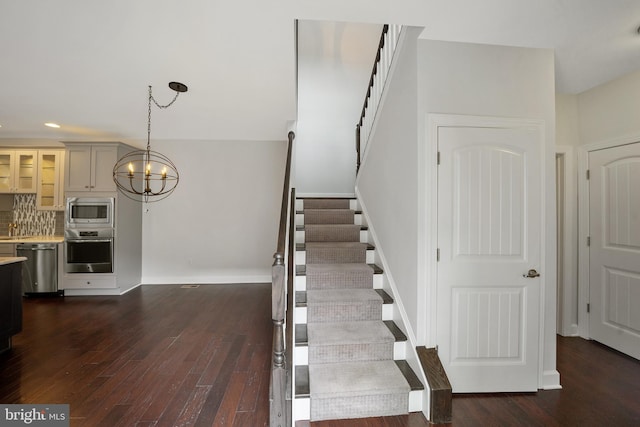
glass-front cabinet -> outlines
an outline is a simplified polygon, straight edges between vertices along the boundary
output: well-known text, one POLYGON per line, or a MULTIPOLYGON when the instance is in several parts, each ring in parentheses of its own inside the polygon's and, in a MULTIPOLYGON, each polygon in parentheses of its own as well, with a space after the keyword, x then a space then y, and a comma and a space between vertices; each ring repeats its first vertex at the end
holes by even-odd
POLYGON ((39 170, 38 175, 37 198, 37 209, 42 210, 64 210, 64 187, 63 183, 64 175, 64 164, 65 150, 40 150, 38 154, 38 166, 39 170))
POLYGON ((38 167, 37 150, 2 150, 0 153, 0 193, 35 193, 37 186, 37 175, 38 167))

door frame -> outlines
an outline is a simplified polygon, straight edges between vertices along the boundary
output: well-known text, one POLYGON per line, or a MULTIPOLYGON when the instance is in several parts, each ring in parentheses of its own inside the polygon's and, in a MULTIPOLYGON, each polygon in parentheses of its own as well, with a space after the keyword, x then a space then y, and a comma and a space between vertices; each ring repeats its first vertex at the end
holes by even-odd
POLYGON ((640 134, 636 133, 594 143, 578 147, 578 170, 577 174, 578 178, 578 333, 580 337, 591 340, 589 324, 589 314, 587 310, 587 305, 590 300, 590 252, 587 244, 587 240, 589 236, 589 223, 590 219, 589 204, 589 192, 590 188, 587 176, 587 172, 589 165, 589 152, 625 145, 636 143, 640 143, 640 134))
POLYGON ((557 266, 562 274, 561 278, 562 284, 558 283, 558 291, 560 295, 558 306, 557 333, 564 336, 578 336, 578 281, 577 277, 578 265, 578 218, 577 201, 578 193, 576 180, 577 176, 576 167, 576 152, 575 147, 567 145, 556 145, 556 156, 561 158, 564 166, 563 175, 555 178, 563 186, 564 192, 561 202, 563 216, 558 218, 558 223, 562 222, 562 235, 558 235, 562 242, 563 253, 558 255, 558 259, 562 261, 562 266, 557 266))
POLYGON ((418 145, 418 218, 423 220, 418 220, 418 265, 417 278, 419 283, 417 296, 419 303, 418 319, 417 341, 429 347, 437 347, 437 320, 436 316, 437 286, 437 240, 429 237, 437 235, 438 190, 437 149, 439 127, 457 127, 538 128, 540 137, 541 196, 541 222, 542 230, 548 230, 541 235, 541 270, 544 275, 541 281, 542 285, 540 292, 540 314, 538 385, 540 389, 560 389, 560 378, 556 368, 555 357, 555 344, 556 324, 555 320, 556 298, 556 273, 555 263, 548 262, 549 257, 556 257, 555 238, 550 241, 549 235, 555 236, 555 220, 556 216, 555 199, 555 159, 554 140, 549 141, 546 132, 544 120, 521 118, 433 113, 427 113, 424 124, 424 138, 418 145), (549 197, 549 186, 554 188, 552 201, 549 197), (547 306, 552 306, 552 314, 547 310, 547 306), (554 242, 554 247, 547 247, 550 242, 554 242), (554 320, 549 324, 550 313, 554 320), (549 177, 549 164, 552 171, 549 177))

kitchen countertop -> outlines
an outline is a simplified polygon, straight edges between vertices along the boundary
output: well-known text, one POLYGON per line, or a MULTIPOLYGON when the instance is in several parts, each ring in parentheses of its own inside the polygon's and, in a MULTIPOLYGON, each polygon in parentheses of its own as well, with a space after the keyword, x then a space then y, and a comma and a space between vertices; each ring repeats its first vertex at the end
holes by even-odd
POLYGON ((64 241, 64 237, 60 236, 0 236, 0 244, 5 243, 9 243, 13 244, 18 243, 61 243, 64 241))
POLYGON ((28 258, 25 257, 0 257, 0 266, 24 261, 28 258))

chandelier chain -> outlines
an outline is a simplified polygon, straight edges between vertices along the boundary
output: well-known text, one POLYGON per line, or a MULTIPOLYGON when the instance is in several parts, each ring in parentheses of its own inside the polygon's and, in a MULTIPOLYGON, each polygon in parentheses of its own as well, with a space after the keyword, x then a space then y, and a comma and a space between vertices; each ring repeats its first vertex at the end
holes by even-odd
POLYGON ((155 99, 152 95, 151 90, 151 86, 149 86, 149 94, 150 98, 158 108, 163 109, 167 108, 170 106, 176 101, 178 96, 179 96, 180 92, 176 91, 176 93, 172 101, 165 105, 160 105, 155 99))
POLYGON ((176 101, 178 96, 179 96, 180 92, 176 91, 176 93, 172 101, 165 105, 160 105, 155 99, 152 94, 152 86, 150 85, 148 86, 149 90, 148 113, 148 118, 147 141, 147 151, 151 150, 150 149, 150 143, 151 121, 151 100, 159 109, 165 109, 172 105, 176 101))

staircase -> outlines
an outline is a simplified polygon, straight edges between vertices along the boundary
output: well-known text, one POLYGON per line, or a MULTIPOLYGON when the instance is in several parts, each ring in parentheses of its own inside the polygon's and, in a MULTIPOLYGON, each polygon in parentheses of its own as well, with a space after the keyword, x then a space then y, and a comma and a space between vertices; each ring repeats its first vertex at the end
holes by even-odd
POLYGON ((375 248, 368 242, 368 230, 356 208, 357 200, 305 198, 296 200, 296 219, 295 342, 295 419, 313 421, 399 415, 421 410, 423 386, 405 360, 407 338, 393 320, 393 299, 384 289, 383 271, 374 264, 375 248))

